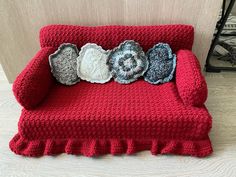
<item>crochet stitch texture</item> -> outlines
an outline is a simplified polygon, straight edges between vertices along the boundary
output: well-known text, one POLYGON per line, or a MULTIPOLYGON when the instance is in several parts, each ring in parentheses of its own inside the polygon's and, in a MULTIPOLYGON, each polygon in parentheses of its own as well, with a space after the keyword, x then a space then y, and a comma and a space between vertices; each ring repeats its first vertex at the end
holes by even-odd
POLYGON ((124 153, 131 154, 144 150, 150 150, 152 154, 175 154, 202 157, 209 155, 213 150, 208 135, 212 125, 212 119, 204 104, 207 97, 207 88, 205 80, 201 73, 199 62, 191 51, 193 40, 193 27, 186 25, 139 26, 112 26, 90 27, 62 25, 50 25, 41 29, 40 36, 41 48, 16 79, 13 85, 13 91, 16 98, 23 107, 22 113, 18 125, 18 132, 10 142, 10 148, 17 154, 28 156, 54 155, 62 153, 75 154, 81 154, 87 156, 94 156, 111 153, 115 155, 124 153), (88 42, 100 45, 106 50, 113 48, 125 40, 133 39, 141 45, 145 52, 155 44, 159 42, 168 43, 176 54, 177 60, 175 79, 171 82, 160 85, 152 85, 141 79, 129 85, 123 85, 112 81, 105 84, 94 84, 83 81, 76 85, 69 87, 56 83, 50 71, 48 56, 54 52, 61 43, 74 43, 79 48, 88 42))

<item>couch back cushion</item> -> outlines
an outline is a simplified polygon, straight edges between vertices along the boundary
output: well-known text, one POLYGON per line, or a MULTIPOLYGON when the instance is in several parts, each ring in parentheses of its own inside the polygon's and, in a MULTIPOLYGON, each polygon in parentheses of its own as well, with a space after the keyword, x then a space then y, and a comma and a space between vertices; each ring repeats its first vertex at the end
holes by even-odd
POLYGON ((169 44, 175 53, 178 49, 187 49, 191 50, 192 48, 194 36, 194 30, 192 26, 188 25, 170 25, 148 26, 100 26, 92 27, 84 26, 62 25, 50 25, 43 27, 40 31, 40 41, 41 47, 57 47, 63 43, 71 43, 76 44, 79 49, 82 46, 87 43, 95 43, 102 46, 105 49, 111 49, 117 46, 125 40, 134 40, 138 42, 146 52, 150 48, 155 44, 159 42, 164 42, 169 44))

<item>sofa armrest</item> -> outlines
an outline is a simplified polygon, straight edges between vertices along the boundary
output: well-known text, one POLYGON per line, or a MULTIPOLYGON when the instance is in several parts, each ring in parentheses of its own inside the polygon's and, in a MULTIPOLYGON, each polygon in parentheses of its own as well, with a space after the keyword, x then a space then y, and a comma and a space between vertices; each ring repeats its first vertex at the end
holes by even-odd
POLYGON ((207 87, 205 79, 201 72, 201 68, 198 60, 194 54, 191 51, 187 50, 179 50, 177 53, 176 77, 176 83, 179 94, 181 98, 185 105, 198 106, 202 106, 206 100, 207 98, 207 87))
POLYGON ((52 86, 54 82, 54 78, 52 76, 48 60, 48 56, 56 50, 52 47, 44 47, 46 48, 41 48, 36 55, 35 55, 24 69, 17 77, 13 84, 13 92, 18 102, 26 109, 32 109, 38 105, 46 96, 52 86))

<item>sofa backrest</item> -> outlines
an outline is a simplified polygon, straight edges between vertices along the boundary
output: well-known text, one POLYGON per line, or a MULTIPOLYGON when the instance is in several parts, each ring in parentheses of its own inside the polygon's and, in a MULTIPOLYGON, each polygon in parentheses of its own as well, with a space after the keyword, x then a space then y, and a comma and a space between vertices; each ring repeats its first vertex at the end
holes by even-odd
POLYGON ((105 49, 111 49, 117 46, 125 40, 134 40, 138 42, 146 52, 150 48, 155 44, 159 42, 164 42, 169 44, 175 53, 178 49, 187 49, 191 50, 192 48, 194 36, 194 30, 192 26, 188 25, 170 25, 148 26, 100 26, 92 27, 84 26, 62 25, 50 25, 43 27, 40 31, 40 43, 41 47, 50 47, 48 46, 57 47, 63 43, 71 43, 76 44, 79 49, 82 46, 87 43, 95 43, 102 46, 105 49))

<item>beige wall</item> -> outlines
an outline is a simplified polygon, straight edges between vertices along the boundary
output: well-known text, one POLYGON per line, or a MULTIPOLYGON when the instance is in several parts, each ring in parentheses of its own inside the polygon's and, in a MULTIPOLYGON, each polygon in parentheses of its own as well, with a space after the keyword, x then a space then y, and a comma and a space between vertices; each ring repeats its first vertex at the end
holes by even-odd
POLYGON ((66 24, 91 25, 123 24, 128 25, 139 25, 162 24, 179 23, 192 24, 195 28, 195 32, 194 51, 203 65, 208 51, 218 14, 222 1, 220 0, 23 0, 0 0, 0 17, 1 21, 0 34, 0 47, 1 51, 0 60, 4 70, 10 82, 14 80, 16 76, 24 67, 28 61, 36 52, 39 48, 38 33, 40 27, 44 25, 57 23, 66 24))

